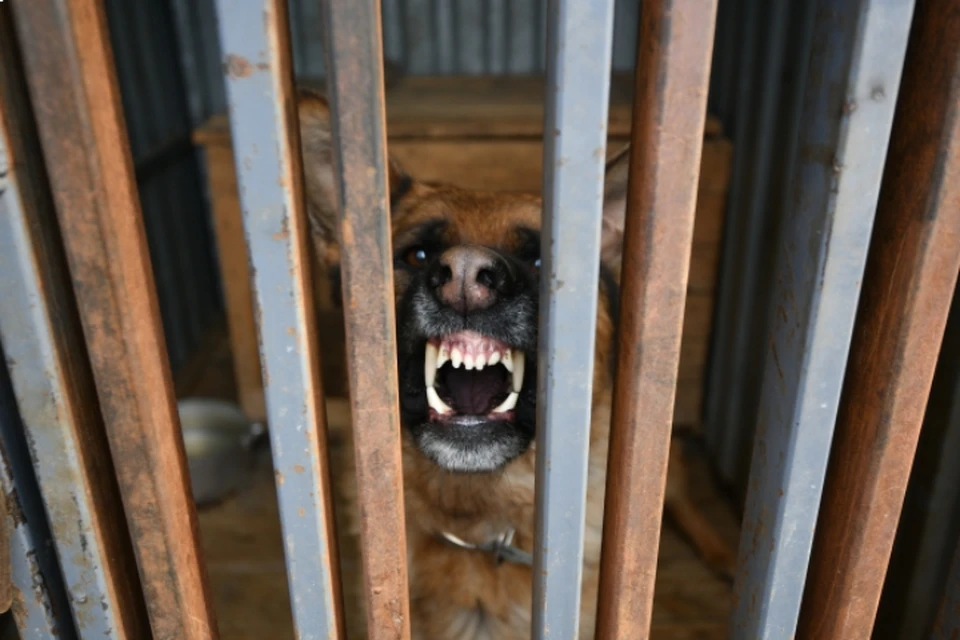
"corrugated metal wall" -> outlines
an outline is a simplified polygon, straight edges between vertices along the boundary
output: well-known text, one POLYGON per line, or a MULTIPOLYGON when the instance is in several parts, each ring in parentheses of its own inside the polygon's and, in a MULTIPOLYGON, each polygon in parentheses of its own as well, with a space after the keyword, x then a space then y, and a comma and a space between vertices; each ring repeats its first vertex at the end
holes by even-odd
MULTIPOLYGON (((811 49, 812 3, 756 0, 720 0, 709 108, 722 121, 735 149, 704 416, 704 433, 721 478, 743 499, 768 336, 772 266, 781 219, 786 209, 786 188, 798 133, 800 97, 811 49)), ((202 160, 190 141, 190 130, 226 108, 220 50, 212 0, 171 0, 143 3, 108 0, 109 17, 173 367, 183 365, 221 309, 202 160)), ((960 529, 957 465, 949 459, 960 441, 960 310, 955 309, 944 347, 875 637, 913 639, 926 629, 932 615, 930 595, 938 592, 960 529)), ((546 0, 382 0, 385 56, 407 74, 537 74, 544 70, 546 0)), ((318 1, 290 0, 295 70, 301 79, 319 79, 324 73, 318 1)), ((639 0, 617 0, 613 66, 620 71, 631 70, 634 61, 639 0)))
MULTIPOLYGON (((222 306, 200 154, 192 144, 190 138, 195 118, 180 62, 180 49, 171 10, 165 2, 131 2, 112 0, 106 4, 127 123, 171 363, 175 371, 182 366, 200 343, 222 306)), ((215 41, 210 53, 217 58, 215 41)))
MULTIPOLYGON (((173 0, 140 3, 110 0, 106 3, 140 189, 172 366, 176 371, 196 348, 222 307, 216 272, 203 163, 189 139, 192 129, 226 108, 220 49, 213 0, 173 0)), ((409 75, 478 74, 539 74, 545 70, 545 0, 383 0, 385 56, 409 75)), ((291 0, 290 17, 295 68, 298 77, 307 80, 322 79, 324 62, 318 1, 291 0)), ((639 0, 617 0, 613 65, 619 70, 633 69, 639 0)))

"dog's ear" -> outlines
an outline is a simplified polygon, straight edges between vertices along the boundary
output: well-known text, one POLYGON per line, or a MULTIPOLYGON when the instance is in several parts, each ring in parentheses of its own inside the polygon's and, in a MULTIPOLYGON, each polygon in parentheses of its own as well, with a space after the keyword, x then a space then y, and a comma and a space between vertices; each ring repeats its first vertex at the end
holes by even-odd
POLYGON ((630 146, 627 145, 610 158, 606 163, 601 238, 601 259, 619 278, 622 255, 629 172, 630 146))
MULTIPOLYGON (((303 169, 309 222, 317 257, 324 265, 331 266, 339 263, 339 252, 337 228, 337 199, 332 136, 331 113, 327 100, 320 93, 301 88, 298 92, 298 105, 303 169)), ((401 193, 409 188, 410 180, 395 161, 389 159, 388 164, 388 176, 391 200, 395 200, 401 193)))

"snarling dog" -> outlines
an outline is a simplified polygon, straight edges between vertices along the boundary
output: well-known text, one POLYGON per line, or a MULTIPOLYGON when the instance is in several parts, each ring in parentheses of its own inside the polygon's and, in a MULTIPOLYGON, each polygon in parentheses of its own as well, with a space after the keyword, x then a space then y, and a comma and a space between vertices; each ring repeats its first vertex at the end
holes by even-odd
MULTIPOLYGON (((531 553, 533 541, 541 200, 531 195, 474 191, 416 180, 391 160, 389 172, 395 276, 398 357, 412 626, 415 637, 433 640, 482 638, 508 639, 529 637, 531 620, 531 553)), ((623 223, 625 211, 628 154, 621 152, 608 163, 605 191, 589 464, 580 637, 593 637, 612 388, 623 223)), ((316 253, 320 263, 334 269, 338 260, 330 120, 327 102, 319 95, 302 91, 298 102, 309 215, 316 253)), ((698 511, 689 497, 681 449, 671 446, 666 507, 709 564, 722 574, 731 572, 733 554, 698 511)))

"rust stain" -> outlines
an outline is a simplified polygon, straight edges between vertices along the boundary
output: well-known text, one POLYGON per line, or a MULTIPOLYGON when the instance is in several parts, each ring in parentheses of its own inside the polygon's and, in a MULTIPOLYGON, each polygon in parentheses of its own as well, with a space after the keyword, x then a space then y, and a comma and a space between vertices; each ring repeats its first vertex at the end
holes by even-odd
POLYGON ((293 466, 293 471, 298 474, 302 474, 303 473, 305 469, 303 465, 297 464, 293 466))
POLYGON ((225 70, 228 75, 233 78, 245 78, 250 76, 254 72, 254 68, 245 57, 233 54, 226 55, 225 70))

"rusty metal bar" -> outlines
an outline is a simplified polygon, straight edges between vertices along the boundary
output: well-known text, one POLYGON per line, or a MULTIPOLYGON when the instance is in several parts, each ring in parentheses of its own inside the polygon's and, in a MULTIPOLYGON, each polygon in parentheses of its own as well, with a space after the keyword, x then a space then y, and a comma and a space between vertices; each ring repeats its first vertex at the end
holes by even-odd
POLYGON ((598 603, 597 638, 647 638, 650 628, 672 420, 699 175, 717 1, 676 2, 661 0, 642 4, 635 82, 629 182, 622 271, 622 304, 619 322, 618 366, 614 394, 598 603))
POLYGON ((98 0, 37 0, 14 5, 13 9, 41 139, 100 402, 154 636, 191 639, 217 636, 200 555, 196 516, 189 490, 186 462, 139 205, 103 8, 98 0))
POLYGON ((123 522, 123 511, 83 344, 78 318, 66 282, 69 277, 58 244, 55 215, 42 177, 43 167, 20 72, 15 61, 15 44, 6 9, 0 9, 0 42, 4 82, 0 86, 0 301, 0 339, 4 342, 13 388, 66 582, 70 587, 71 603, 80 633, 107 638, 137 638, 149 633, 138 584, 135 562, 123 522))
POLYGON ((269 430, 285 546, 287 577, 298 638, 337 638, 345 636, 327 445, 327 434, 310 267, 309 234, 303 188, 300 146, 286 1, 266 0, 239 5, 232 0, 217 1, 233 145, 245 234, 250 253, 269 430))
POLYGON ((538 384, 532 638, 576 638, 579 630, 584 536, 598 294, 600 241, 609 91, 613 41, 614 1, 552 0, 548 3, 543 193, 541 295, 538 365, 538 384))
POLYGON ((914 18, 889 153, 895 161, 888 163, 881 192, 861 296, 809 571, 798 637, 821 640, 870 638, 888 565, 960 265, 960 6, 920 1, 914 18))
POLYGON ((389 203, 380 0, 327 0, 323 6, 327 83, 332 114, 334 159, 338 172, 336 177, 343 293, 360 519, 369 636, 374 640, 410 637, 406 538, 401 457, 393 263, 389 203))
POLYGON ((792 177, 792 204, 781 231, 772 300, 771 341, 766 358, 740 548, 732 638, 752 640, 791 637, 795 632, 858 300, 913 9, 913 0, 863 0, 841 3, 819 0, 816 10, 813 51, 805 88, 796 168, 792 177))

